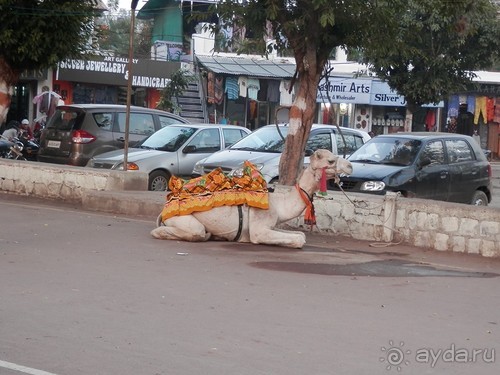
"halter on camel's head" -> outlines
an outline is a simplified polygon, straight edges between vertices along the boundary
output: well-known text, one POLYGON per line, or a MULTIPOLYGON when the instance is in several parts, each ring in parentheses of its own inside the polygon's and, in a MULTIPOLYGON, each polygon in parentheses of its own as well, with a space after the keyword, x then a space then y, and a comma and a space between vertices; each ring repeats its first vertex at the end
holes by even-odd
POLYGON ((317 149, 310 157, 310 163, 308 167, 313 171, 315 181, 319 183, 324 180, 334 179, 338 181, 340 174, 350 175, 352 172, 352 166, 350 162, 339 156, 334 154, 328 150, 322 149, 317 149))
POLYGON ((339 174, 352 174, 352 166, 350 162, 343 158, 334 154, 328 150, 320 149, 314 152, 310 157, 310 164, 303 171, 296 185, 296 188, 303 201, 306 205, 304 216, 304 223, 312 226, 316 224, 313 201, 313 196, 315 192, 320 191, 326 193, 327 185, 326 181, 329 179, 335 179, 337 183, 339 180, 339 174))

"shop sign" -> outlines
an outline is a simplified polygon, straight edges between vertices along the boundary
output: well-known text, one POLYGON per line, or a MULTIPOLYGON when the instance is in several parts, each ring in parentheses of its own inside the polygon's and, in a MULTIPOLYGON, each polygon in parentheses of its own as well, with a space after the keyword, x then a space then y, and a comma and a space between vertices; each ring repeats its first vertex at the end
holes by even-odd
MULTIPOLYGON (((372 81, 372 90, 369 104, 374 105, 381 106, 404 107, 408 104, 404 96, 399 94, 395 90, 391 89, 387 82, 380 81, 372 81)), ((444 107, 444 102, 442 101, 437 104, 427 104, 421 106, 423 107, 444 107)))
POLYGON ((399 106, 403 107, 407 104, 406 100, 404 96, 399 94, 395 91, 391 89, 389 85, 385 82, 379 81, 374 81, 372 84, 372 91, 370 99, 370 104, 380 106, 399 106))
POLYGON ((32 70, 26 70, 22 72, 20 76, 20 80, 46 80, 48 76, 48 70, 46 69, 34 69, 32 70))
MULTIPOLYGON (((67 60, 59 63, 58 66, 56 79, 66 81, 81 82, 122 86, 127 86, 128 82, 129 72, 128 58, 114 57, 105 57, 97 59, 95 58, 90 60, 76 59, 67 60)), ((147 87, 161 89, 165 87, 168 83, 172 74, 180 69, 180 63, 139 59, 132 59, 132 86, 141 87, 147 87)))
POLYGON ((370 97, 372 81, 368 79, 361 79, 341 77, 330 77, 327 81, 323 78, 319 83, 317 95, 317 102, 324 103, 342 103, 365 104, 370 104, 370 97))

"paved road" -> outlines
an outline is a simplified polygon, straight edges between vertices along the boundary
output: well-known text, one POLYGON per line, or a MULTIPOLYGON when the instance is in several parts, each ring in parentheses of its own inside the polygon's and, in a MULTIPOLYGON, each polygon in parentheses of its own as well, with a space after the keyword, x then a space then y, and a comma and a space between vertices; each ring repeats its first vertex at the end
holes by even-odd
POLYGON ((16 197, 0 197, 0 375, 85 375, 89 374, 130 375, 186 374, 223 375, 383 374, 392 373, 413 374, 497 374, 500 370, 500 261, 473 256, 425 251, 406 246, 378 247, 365 242, 309 235, 307 246, 301 251, 265 246, 211 242, 199 244, 155 240, 148 235, 153 223, 141 219, 83 212, 55 204, 48 206, 21 201, 16 197))

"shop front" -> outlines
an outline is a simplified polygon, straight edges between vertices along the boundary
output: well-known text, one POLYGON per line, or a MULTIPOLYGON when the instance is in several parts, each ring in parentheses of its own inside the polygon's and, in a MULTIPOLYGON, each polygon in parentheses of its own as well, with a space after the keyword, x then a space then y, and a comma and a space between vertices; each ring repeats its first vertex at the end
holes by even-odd
POLYGON ((271 123, 288 121, 288 107, 292 104, 294 97, 294 90, 290 90, 291 78, 295 71, 295 62, 285 59, 273 60, 252 56, 239 56, 227 54, 223 56, 205 55, 196 55, 206 99, 210 123, 226 123, 244 126, 252 130, 271 123))
MULTIPOLYGON (((57 92, 67 104, 71 103, 112 104, 126 104, 129 73, 129 64, 127 58, 115 57, 100 57, 87 60, 67 60, 59 63, 52 89, 57 92)), ((172 74, 180 69, 180 62, 147 60, 143 59, 132 59, 132 87, 131 104, 139 106, 154 108, 159 100, 161 91, 168 83, 172 74)))
POLYGON ((445 131, 473 136, 479 143, 483 149, 489 149, 495 158, 500 157, 500 81, 495 83, 476 82, 470 87, 468 91, 450 96, 447 103, 446 122, 445 131))
POLYGON ((407 131, 437 131, 439 127, 440 110, 444 105, 443 101, 435 105, 425 105, 409 111, 405 97, 392 90, 387 83, 368 77, 361 78, 343 77, 328 77, 330 79, 321 81, 318 88, 317 101, 319 105, 318 119, 324 123, 335 124, 342 126, 352 127, 376 135, 407 131))

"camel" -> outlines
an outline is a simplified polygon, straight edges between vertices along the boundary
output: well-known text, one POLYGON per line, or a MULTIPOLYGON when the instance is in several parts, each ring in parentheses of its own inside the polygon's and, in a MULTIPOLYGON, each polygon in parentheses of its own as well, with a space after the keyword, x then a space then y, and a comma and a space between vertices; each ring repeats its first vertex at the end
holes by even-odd
POLYGON ((151 231, 152 236, 158 239, 181 240, 193 242, 200 242, 210 240, 224 240, 260 244, 275 245, 293 248, 302 248, 306 241, 304 232, 276 229, 276 226, 299 216, 307 209, 312 209, 312 197, 320 188, 322 177, 326 175, 326 179, 338 179, 341 173, 352 174, 352 166, 349 161, 327 150, 321 149, 314 152, 310 157, 310 163, 302 172, 298 179, 296 186, 278 186, 275 191, 269 193, 269 209, 263 209, 246 206, 225 206, 213 208, 209 211, 197 212, 186 215, 170 217, 161 223, 161 214, 157 223, 158 227, 151 231))

